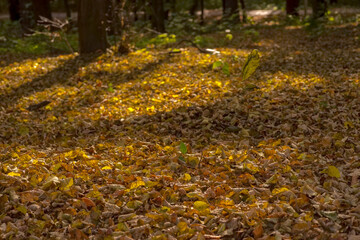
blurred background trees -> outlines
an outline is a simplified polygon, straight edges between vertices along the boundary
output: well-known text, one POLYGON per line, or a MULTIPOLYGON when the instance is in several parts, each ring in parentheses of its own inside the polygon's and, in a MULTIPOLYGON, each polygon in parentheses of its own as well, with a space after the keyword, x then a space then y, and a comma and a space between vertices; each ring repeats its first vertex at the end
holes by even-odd
POLYGON ((103 50, 109 46, 109 41, 117 43, 125 42, 127 29, 134 27, 155 33, 163 33, 168 32, 176 34, 189 35, 199 34, 216 29, 224 29, 247 24, 252 24, 251 17, 246 12, 250 10, 266 9, 273 11, 281 11, 292 18, 298 18, 303 21, 324 17, 328 12, 329 4, 360 6, 360 1, 356 0, 231 0, 128 0, 25 0, 0 0, 0 13, 4 16, 8 15, 8 19, 15 22, 19 22, 22 30, 25 35, 31 34, 38 30, 39 24, 41 25, 41 17, 51 20, 53 17, 68 20, 72 30, 78 33, 79 49, 81 53, 103 50))

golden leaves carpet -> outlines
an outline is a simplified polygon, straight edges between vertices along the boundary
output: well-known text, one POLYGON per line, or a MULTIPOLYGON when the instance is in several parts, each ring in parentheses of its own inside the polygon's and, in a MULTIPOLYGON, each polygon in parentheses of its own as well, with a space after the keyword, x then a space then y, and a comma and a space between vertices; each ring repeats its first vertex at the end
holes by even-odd
POLYGON ((241 41, 241 32, 233 33, 234 38, 227 48, 220 48, 221 56, 201 54, 191 47, 184 49, 181 54, 170 56, 155 50, 140 50, 123 57, 109 54, 84 58, 72 55, 33 59, 4 64, 0 70, 0 238, 5 239, 297 239, 360 239, 360 177, 360 100, 359 83, 360 56, 359 29, 356 23, 330 27, 317 38, 311 38, 303 29, 295 27, 263 27, 258 29, 260 38, 259 42, 241 41), (242 65, 246 56, 255 47, 261 54, 260 66, 252 77, 244 82, 240 79, 242 65), (219 70, 212 70, 212 63, 219 60, 229 63, 230 76, 219 70), (29 111, 29 105, 50 101, 48 105, 29 111))

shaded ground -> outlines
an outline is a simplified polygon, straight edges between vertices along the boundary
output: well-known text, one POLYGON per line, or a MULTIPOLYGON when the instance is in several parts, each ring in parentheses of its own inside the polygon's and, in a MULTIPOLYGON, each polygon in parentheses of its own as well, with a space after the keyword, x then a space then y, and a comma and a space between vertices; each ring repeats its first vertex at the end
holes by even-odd
MULTIPOLYGON (((108 54, 84 60, 74 54, 30 60, 0 68, 0 97, 1 101, 0 124, 0 221, 0 238, 28 239, 32 236, 47 239, 84 239, 88 238, 145 239, 346 239, 358 239, 360 234, 359 184, 360 121, 360 96, 359 88, 360 68, 359 29, 356 23, 341 25, 328 26, 316 35, 299 27, 258 26, 259 41, 253 41, 243 32, 233 33, 234 38, 227 48, 220 49, 221 56, 201 54, 195 49, 186 47, 180 55, 168 56, 157 50, 132 52, 127 57, 108 54), (251 79, 242 82, 240 75, 245 56, 254 48, 258 48, 262 55, 260 67, 251 79), (212 63, 220 59, 230 65, 230 76, 212 69, 212 63), (49 105, 36 111, 25 110, 29 105, 46 100, 52 101, 49 105), (178 151, 182 141, 187 147, 187 153, 178 151)), ((225 38, 224 33, 214 34, 217 39, 225 38)))

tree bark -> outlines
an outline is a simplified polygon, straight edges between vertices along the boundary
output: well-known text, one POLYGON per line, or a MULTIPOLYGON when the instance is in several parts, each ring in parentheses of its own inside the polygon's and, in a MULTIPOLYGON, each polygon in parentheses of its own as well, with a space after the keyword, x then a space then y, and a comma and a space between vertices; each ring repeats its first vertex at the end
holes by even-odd
POLYGON ((160 32, 165 32, 165 16, 163 0, 151 0, 152 16, 152 18, 151 19, 153 28, 160 32))
POLYGON ((298 6, 299 8, 300 0, 287 0, 286 3, 286 14, 289 15, 295 16, 299 16, 299 14, 297 10, 298 6))
POLYGON ((196 11, 198 8, 199 1, 197 0, 193 0, 193 2, 190 9, 190 14, 191 16, 195 16, 196 11))
POLYGON ((312 6, 313 14, 313 18, 318 18, 324 16, 327 11, 327 4, 326 0, 312 0, 312 6))
POLYGON ((8 0, 9 8, 9 13, 11 22, 12 21, 19 21, 20 19, 20 5, 19 0, 8 0))
POLYGON ((20 6, 19 5, 20 17, 20 23, 22 30, 24 34, 28 34, 32 33, 32 29, 34 28, 36 24, 34 20, 34 13, 33 9, 32 2, 31 0, 21 0, 20 2, 19 0, 20 6))
POLYGON ((100 50, 104 52, 109 45, 107 40, 106 31, 106 16, 107 6, 106 1, 102 0, 80 0, 79 7, 78 19, 79 33, 79 46, 80 54, 92 53, 100 50))
POLYGON ((68 0, 64 0, 64 5, 66 13, 67 18, 70 19, 71 19, 71 11, 68 0))
POLYGON ((36 21, 40 20, 40 16, 48 18, 48 19, 52 19, 50 4, 50 0, 32 0, 32 1, 34 12, 35 21, 38 22, 36 21))
POLYGON ((222 0, 223 6, 223 18, 227 19, 231 18, 234 22, 239 22, 240 18, 239 17, 239 10, 238 1, 236 0, 222 0))
POLYGON ((204 0, 200 0, 200 6, 201 14, 200 23, 203 24, 204 24, 204 0))
POLYGON ((246 9, 245 1, 244 0, 240 0, 242 12, 242 22, 245 23, 247 22, 247 18, 246 9))

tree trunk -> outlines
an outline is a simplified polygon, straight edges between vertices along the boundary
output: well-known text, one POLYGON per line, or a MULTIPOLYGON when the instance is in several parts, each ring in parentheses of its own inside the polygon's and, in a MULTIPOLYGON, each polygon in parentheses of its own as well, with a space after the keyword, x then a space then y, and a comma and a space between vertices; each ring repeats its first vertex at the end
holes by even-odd
POLYGON ((19 21, 20 19, 20 5, 19 0, 8 0, 9 8, 9 13, 11 22, 12 21, 19 21))
POLYGON ((244 0, 240 0, 242 12, 242 22, 245 23, 247 22, 247 18, 246 9, 245 1, 244 0))
POLYGON ((299 14, 297 10, 298 6, 299 8, 300 0, 287 0, 286 3, 286 14, 289 15, 295 16, 299 16, 299 14))
POLYGON ((79 7, 78 19, 79 35, 79 46, 80 54, 92 53, 98 51, 98 50, 105 51, 109 44, 107 40, 106 31, 106 16, 107 6, 106 1, 102 0, 80 0, 79 7))
POLYGON ((176 0, 172 0, 171 3, 171 11, 172 13, 176 13, 177 12, 176 5, 176 0))
POLYGON ((22 30, 24 34, 28 34, 32 33, 32 29, 34 28, 36 24, 34 20, 34 13, 33 9, 32 2, 31 0, 21 0, 20 2, 19 0, 20 6, 19 5, 20 13, 20 23, 22 30))
POLYGON ((200 4, 201 14, 200 23, 203 24, 204 24, 204 0, 200 0, 200 4))
POLYGON ((193 0, 193 3, 190 9, 190 14, 191 16, 195 16, 196 11, 198 7, 198 2, 199 4, 198 0, 193 0))
POLYGON ((152 18, 151 19, 153 28, 160 32, 165 32, 165 16, 163 0, 151 0, 152 16, 152 18))
POLYGON ((312 0, 312 6, 313 14, 313 18, 318 18, 324 16, 327 10, 327 4, 326 0, 312 0))
POLYGON ((66 13, 67 18, 70 19, 71 19, 71 11, 68 0, 64 0, 64 5, 66 13))
POLYGON ((239 22, 240 18, 239 17, 239 12, 238 1, 236 0, 222 0, 223 4, 223 18, 228 19, 229 19, 235 22, 239 22))
POLYGON ((139 6, 138 1, 139 0, 134 0, 132 4, 132 9, 134 17, 134 21, 138 21, 138 14, 137 16, 138 9, 138 4, 139 6))
POLYGON ((32 0, 32 1, 34 12, 35 21, 38 22, 36 21, 40 20, 40 16, 50 19, 52 19, 50 4, 50 0, 32 0))

